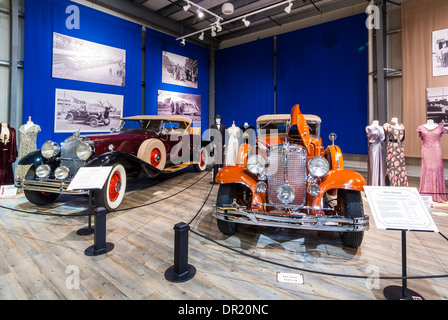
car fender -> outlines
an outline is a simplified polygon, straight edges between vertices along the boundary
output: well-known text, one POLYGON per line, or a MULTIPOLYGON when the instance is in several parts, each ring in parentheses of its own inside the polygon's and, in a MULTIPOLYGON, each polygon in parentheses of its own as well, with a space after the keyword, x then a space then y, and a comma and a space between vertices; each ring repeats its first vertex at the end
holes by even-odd
POLYGON ((18 165, 33 165, 37 167, 38 166, 42 164, 46 164, 51 162, 50 160, 43 157, 41 153, 41 150, 36 150, 26 155, 19 160, 18 165))
POLYGON ((109 166, 120 163, 127 169, 139 169, 144 173, 149 176, 151 174, 160 173, 161 171, 148 163, 128 153, 119 151, 114 151, 105 153, 93 159, 86 164, 86 167, 96 167, 109 166))
POLYGON ((256 188, 257 180, 249 173, 245 167, 237 166, 230 166, 228 167, 224 167, 219 170, 215 180, 216 183, 221 184, 230 184, 234 183, 241 184, 247 187, 251 190, 252 194, 252 203, 266 203, 266 193, 257 193, 256 188))
POLYGON ((361 191, 363 191, 363 188, 366 184, 366 182, 362 175, 355 171, 346 169, 341 170, 330 170, 328 174, 321 180, 319 184, 320 190, 319 194, 313 198, 311 205, 320 207, 322 198, 325 193, 331 190, 342 189, 361 191))

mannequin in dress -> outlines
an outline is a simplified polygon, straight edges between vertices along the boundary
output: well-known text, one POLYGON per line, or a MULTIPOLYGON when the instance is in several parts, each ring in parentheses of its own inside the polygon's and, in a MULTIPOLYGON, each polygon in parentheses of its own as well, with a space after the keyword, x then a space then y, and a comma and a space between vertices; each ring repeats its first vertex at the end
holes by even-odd
POLYGON ((388 138, 386 160, 386 185, 395 186, 399 186, 408 187, 408 182, 407 175, 405 167, 405 161, 404 148, 402 144, 405 138, 405 128, 403 124, 398 122, 398 118, 394 117, 389 122, 383 125, 384 130, 388 138))
POLYGON ((239 136, 241 135, 240 128, 236 126, 234 120, 232 126, 227 129, 227 133, 229 134, 229 138, 226 149, 226 166, 233 166, 237 164, 238 156, 239 143, 238 140, 239 136))
POLYGON ((441 137, 445 132, 445 128, 441 125, 435 123, 432 119, 428 119, 426 123, 419 126, 417 129, 419 136, 423 143, 421 154, 422 163, 421 164, 421 174, 419 192, 423 195, 432 196, 433 201, 438 202, 446 201, 446 191, 444 173, 442 149, 441 150, 440 141, 441 137))
MULTIPOLYGON (((38 134, 41 130, 40 126, 35 124, 31 119, 31 117, 29 117, 27 122, 21 126, 20 126, 19 130, 20 139, 19 150, 18 155, 19 159, 36 150, 37 150, 36 142, 38 134)), ((30 165, 18 165, 16 172, 16 178, 23 179, 30 167, 30 165)))
POLYGON ((370 126, 366 126, 366 132, 368 140, 368 185, 375 186, 385 186, 385 174, 384 153, 382 144, 385 140, 385 133, 383 127, 379 125, 378 120, 374 120, 370 126))
POLYGON ((12 185, 14 182, 14 177, 13 172, 12 165, 15 161, 17 157, 16 134, 15 129, 11 127, 6 123, 1 123, 0 138, 0 185, 12 185))

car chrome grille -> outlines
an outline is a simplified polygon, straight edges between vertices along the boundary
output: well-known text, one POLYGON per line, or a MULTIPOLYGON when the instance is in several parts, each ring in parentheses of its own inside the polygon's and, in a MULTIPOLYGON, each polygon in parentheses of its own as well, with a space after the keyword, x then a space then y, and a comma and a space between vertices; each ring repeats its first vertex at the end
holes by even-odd
POLYGON ((276 145, 269 148, 268 153, 268 168, 267 172, 268 180, 268 190, 267 188, 268 201, 273 204, 283 205, 277 198, 277 188, 286 183, 292 186, 295 191, 295 197, 291 205, 302 206, 305 204, 306 198, 306 164, 307 154, 306 150, 303 146, 295 145, 276 145))
POLYGON ((61 145, 61 165, 69 168, 70 172, 70 176, 74 176, 81 167, 85 166, 86 161, 82 161, 77 157, 76 152, 77 146, 82 142, 81 138, 74 136, 69 136, 61 145))

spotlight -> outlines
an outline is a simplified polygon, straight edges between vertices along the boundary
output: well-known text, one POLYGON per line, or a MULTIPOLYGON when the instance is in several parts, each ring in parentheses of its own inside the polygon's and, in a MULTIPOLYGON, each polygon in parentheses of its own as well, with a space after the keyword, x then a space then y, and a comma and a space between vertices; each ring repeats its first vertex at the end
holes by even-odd
POLYGON ((182 41, 180 43, 181 46, 185 46, 185 39, 182 39, 182 41))
POLYGON ((222 27, 220 26, 219 22, 216 22, 216 31, 218 32, 222 31, 222 27))
POLYGON ((204 40, 204 32, 202 32, 199 36, 200 41, 201 40, 204 40))
POLYGON ((203 18, 204 16, 204 15, 203 11, 198 9, 197 12, 199 18, 203 18))
POLYGON ((293 5, 292 1, 291 3, 290 1, 288 5, 284 10, 286 13, 290 13, 293 5))
POLYGON ((211 36, 214 37, 216 36, 215 28, 216 27, 212 26, 211 31, 211 36))
POLYGON ((250 25, 250 21, 246 20, 245 16, 242 20, 242 21, 245 25, 247 27, 250 25))
POLYGON ((188 11, 189 10, 191 6, 189 2, 187 2, 187 5, 184 5, 183 8, 184 11, 188 11))

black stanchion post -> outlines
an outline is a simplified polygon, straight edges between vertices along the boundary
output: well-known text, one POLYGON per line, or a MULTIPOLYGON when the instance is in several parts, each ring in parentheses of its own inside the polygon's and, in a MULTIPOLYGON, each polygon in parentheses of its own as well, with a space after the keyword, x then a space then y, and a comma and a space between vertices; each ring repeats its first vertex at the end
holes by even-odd
POLYGON ((110 251, 114 248, 114 244, 106 242, 106 220, 107 210, 102 207, 94 209, 94 245, 90 246, 85 250, 85 254, 89 256, 95 256, 104 254, 110 251))
POLYGON ((167 269, 165 273, 165 277, 168 281, 173 282, 184 282, 189 280, 195 276, 196 270, 194 266, 188 264, 188 247, 189 225, 185 223, 181 222, 174 226, 175 233, 174 238, 175 242, 174 255, 174 265, 167 269))
POLYGON ((92 197, 93 191, 91 190, 89 190, 89 211, 88 222, 88 226, 80 229, 77 232, 78 235, 90 235, 94 233, 94 229, 91 224, 91 218, 93 214, 93 209, 94 207, 92 203, 92 197))

